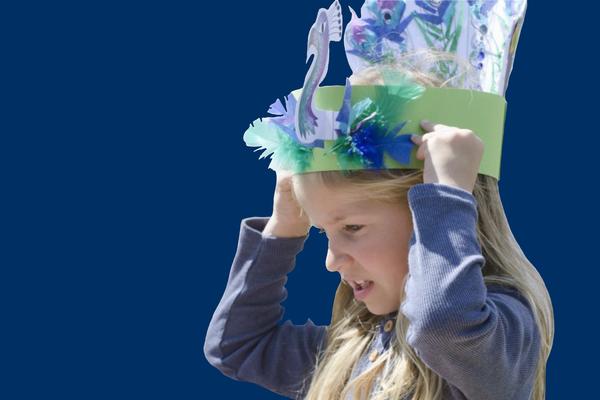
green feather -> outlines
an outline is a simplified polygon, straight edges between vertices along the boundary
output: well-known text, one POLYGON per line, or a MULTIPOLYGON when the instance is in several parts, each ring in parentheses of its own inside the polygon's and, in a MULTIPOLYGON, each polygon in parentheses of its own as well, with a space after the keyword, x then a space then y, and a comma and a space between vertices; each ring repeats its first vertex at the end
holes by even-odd
POLYGON ((381 116, 386 120, 393 120, 394 116, 398 114, 407 103, 421 96, 425 90, 424 87, 416 83, 400 71, 385 68, 382 72, 385 85, 376 87, 377 97, 377 103, 381 116))
POLYGON ((276 171, 281 170, 285 170, 295 172, 302 172, 309 166, 312 160, 312 149, 298 143, 285 132, 279 128, 276 124, 269 122, 269 118, 264 119, 259 118, 252 123, 243 135, 243 139, 248 147, 259 147, 254 151, 264 150, 259 159, 271 156, 271 161, 269 168, 276 171))

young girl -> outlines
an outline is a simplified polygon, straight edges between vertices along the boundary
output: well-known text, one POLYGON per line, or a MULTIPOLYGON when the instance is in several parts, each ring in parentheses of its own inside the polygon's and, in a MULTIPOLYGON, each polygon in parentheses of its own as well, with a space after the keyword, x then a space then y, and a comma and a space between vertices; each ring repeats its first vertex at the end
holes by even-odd
MULTIPOLYGON (((207 360, 229 377, 258 384, 289 398, 317 400, 328 399, 495 400, 545 398, 545 368, 553 342, 554 326, 552 305, 542 278, 522 252, 509 227, 499 195, 497 178, 479 172, 485 145, 475 133, 467 129, 423 120, 419 123, 425 134, 411 136, 418 160, 423 160, 423 169, 390 169, 326 170, 295 174, 278 170, 272 215, 268 218, 254 217, 242 220, 238 246, 225 291, 208 328, 204 349, 207 360), (282 319, 281 303, 287 298, 285 283, 312 225, 328 236, 327 269, 340 275, 329 326, 317 326, 311 321, 300 327, 282 319)), ((403 49, 404 64, 393 66, 422 86, 471 88, 470 76, 480 77, 481 69, 473 71, 459 58, 444 62, 455 55, 434 52, 413 63, 403 49), (426 65, 465 66, 468 70, 452 77, 429 74, 426 65)), ((323 69, 310 68, 297 109, 292 102, 278 119, 284 130, 307 142, 301 123, 293 126, 290 111, 296 109, 296 121, 312 99, 303 95, 319 81, 309 73, 323 69)), ((366 1, 362 11, 376 12, 381 21, 398 22, 405 3, 366 1)), ((377 65, 361 70, 349 79, 352 85, 385 85, 384 70, 377 65)), ((338 39, 338 29, 323 30, 339 16, 332 5, 329 11, 320 13, 313 28, 328 38, 338 39)), ((365 25, 379 22, 373 18, 353 24, 361 47, 348 46, 347 53, 354 55, 365 46, 365 25)), ((306 149, 291 146, 277 155, 302 157, 306 149)), ((468 2, 479 18, 491 3, 468 2)), ((345 123, 348 113, 344 111, 346 95, 336 121, 345 123)), ((434 2, 440 13, 447 11, 448 3, 434 2)), ((358 125, 377 116, 366 111, 358 125)), ((429 16, 422 21, 444 22, 448 20, 429 16)), ((318 45, 311 30, 309 49, 318 45)), ((355 129, 351 141, 362 139, 362 134, 355 129)), ((469 35, 464 42, 466 46, 477 45, 469 35)), ((271 131, 265 128, 263 139, 272 140, 271 131)), ((513 58, 516 40, 511 39, 510 53, 513 58)), ((310 123, 312 111, 302 114, 310 123)), ((318 117, 327 124, 327 113, 318 117)), ((369 152, 368 143, 357 142, 369 152)), ((372 32, 387 32, 385 27, 372 32)), ((507 74, 499 84, 506 84, 507 74)), ((496 87, 492 92, 504 92, 496 87)))
MULTIPOLYGON (((204 349, 209 362, 234 379, 253 382, 289 398, 324 399, 545 399, 545 368, 553 340, 553 308, 542 278, 524 255, 511 232, 504 213, 495 178, 477 173, 483 148, 479 139, 468 130, 423 121, 424 136, 414 136, 418 158, 424 161, 424 170, 393 170, 327 171, 299 174, 278 172, 271 218, 250 217, 242 221, 240 239, 226 290, 209 326, 204 349), (326 269, 340 274, 341 282, 336 293, 330 326, 281 324, 281 302, 286 298, 285 277, 294 267, 295 257, 302 249, 311 225, 326 233, 329 241, 326 269)), ((351 78, 353 84, 381 83, 375 67, 351 78)), ((413 74, 413 78, 427 84, 440 85, 436 78, 413 74)))

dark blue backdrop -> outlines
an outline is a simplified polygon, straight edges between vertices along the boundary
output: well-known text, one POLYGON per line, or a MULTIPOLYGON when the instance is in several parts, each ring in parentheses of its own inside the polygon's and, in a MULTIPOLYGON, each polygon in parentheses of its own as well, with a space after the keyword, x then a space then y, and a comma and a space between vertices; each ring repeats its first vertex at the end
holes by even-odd
MULTIPOLYGON (((206 328, 224 288, 236 248, 241 218, 270 215, 275 175, 241 139, 250 121, 265 114, 270 103, 304 83, 307 32, 319 7, 327 7, 331 1, 308 0, 288 2, 265 0, 257 2, 154 2, 20 2, 19 8, 4 7, 2 29, 2 200, 2 341, 0 398, 9 399, 205 399, 220 391, 220 398, 274 399, 279 397, 257 386, 229 379, 208 364, 202 350, 206 328)), ((592 391, 597 351, 595 325, 597 263, 595 257, 596 234, 587 228, 597 224, 595 185, 597 135, 595 102, 585 98, 598 87, 592 30, 597 24, 591 6, 530 1, 507 94, 508 108, 500 186, 505 209, 517 240, 544 278, 553 300, 557 333, 548 366, 548 399, 583 398, 592 391)), ((326 241, 314 231, 289 278, 285 318, 302 325, 308 319, 327 325, 337 277, 324 269, 326 241)), ((341 44, 333 44, 329 73, 322 85, 341 84, 350 73, 341 44)), ((358 11, 362 1, 342 1, 345 21, 349 21, 348 4, 358 11)))

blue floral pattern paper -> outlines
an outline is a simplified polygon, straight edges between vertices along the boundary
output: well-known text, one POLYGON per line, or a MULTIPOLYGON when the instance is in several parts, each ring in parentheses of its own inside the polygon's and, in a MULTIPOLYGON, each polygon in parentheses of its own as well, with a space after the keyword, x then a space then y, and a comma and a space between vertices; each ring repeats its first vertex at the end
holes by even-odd
MULTIPOLYGON (((460 82, 453 82, 450 86, 492 93, 504 96, 508 84, 521 27, 523 23, 527 4, 525 0, 366 0, 360 10, 360 17, 350 8, 352 19, 347 25, 344 37, 344 46, 349 64, 354 74, 374 64, 397 61, 409 53, 418 55, 410 58, 410 63, 419 63, 418 50, 431 49, 454 53, 472 66, 475 73, 460 82)), ((441 61, 433 65, 425 64, 417 67, 433 74, 446 81, 456 74, 458 66, 451 61, 441 61)))

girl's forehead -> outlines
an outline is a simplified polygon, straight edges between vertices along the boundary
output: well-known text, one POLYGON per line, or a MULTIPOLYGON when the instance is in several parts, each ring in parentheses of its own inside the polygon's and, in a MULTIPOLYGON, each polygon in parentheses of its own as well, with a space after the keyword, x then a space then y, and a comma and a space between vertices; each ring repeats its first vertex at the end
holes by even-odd
MULTIPOLYGON (((349 217, 353 215, 349 214, 351 215, 338 214, 330 218, 330 220, 323 222, 326 224, 333 225, 344 220, 349 217)), ((309 221, 311 225, 316 226, 320 224, 312 220, 309 215, 309 221)))
POLYGON ((320 197, 335 197, 342 196, 346 198, 361 199, 361 194, 356 192, 356 190, 351 190, 350 186, 341 184, 331 185, 326 185, 325 183, 312 179, 306 179, 293 186, 296 190, 307 197, 317 198, 320 197))
POLYGON ((322 198, 310 198, 302 205, 307 213, 310 221, 312 225, 325 224, 331 224, 332 225, 351 217, 363 216, 375 213, 378 210, 375 204, 367 200, 349 199, 342 196, 330 197, 325 196, 322 198))
POLYGON ((323 185, 316 185, 309 188, 304 187, 296 194, 302 204, 306 204, 312 208, 326 208, 335 207, 336 210, 348 209, 352 211, 369 206, 373 201, 369 199, 364 195, 343 187, 338 187, 328 188, 323 185))

